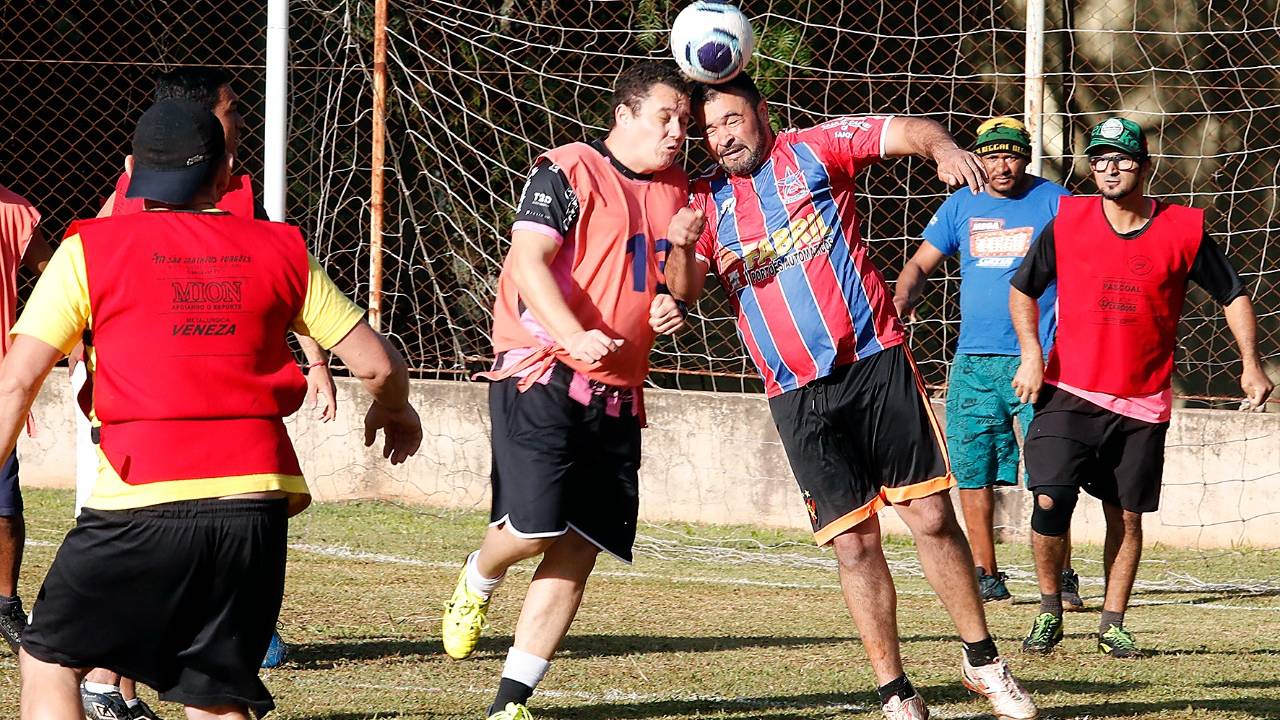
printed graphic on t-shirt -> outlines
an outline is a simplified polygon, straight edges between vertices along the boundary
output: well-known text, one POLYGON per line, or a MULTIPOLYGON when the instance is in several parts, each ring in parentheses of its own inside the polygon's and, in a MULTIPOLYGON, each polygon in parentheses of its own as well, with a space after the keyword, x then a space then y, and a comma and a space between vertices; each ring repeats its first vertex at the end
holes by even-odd
POLYGON ((976 217, 969 220, 970 253, 979 267, 1004 268, 1011 267, 1015 259, 1024 257, 1029 249, 1034 237, 1034 227, 1024 227, 1005 228, 1005 220, 1001 218, 982 218, 976 217))

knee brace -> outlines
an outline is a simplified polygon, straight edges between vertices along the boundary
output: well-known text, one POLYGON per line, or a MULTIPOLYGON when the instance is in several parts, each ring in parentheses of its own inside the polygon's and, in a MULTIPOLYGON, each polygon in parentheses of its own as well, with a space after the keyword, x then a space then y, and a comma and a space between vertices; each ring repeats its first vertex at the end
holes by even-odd
POLYGON ((1033 490, 1034 499, 1030 525, 1034 531, 1045 536, 1062 536, 1068 532, 1072 515, 1077 502, 1079 489, 1074 486, 1058 485, 1037 486, 1033 490))

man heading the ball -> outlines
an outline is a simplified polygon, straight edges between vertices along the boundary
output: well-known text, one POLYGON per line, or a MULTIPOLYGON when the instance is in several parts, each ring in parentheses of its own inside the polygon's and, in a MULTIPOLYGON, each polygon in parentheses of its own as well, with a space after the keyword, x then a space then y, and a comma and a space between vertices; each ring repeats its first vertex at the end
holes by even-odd
POLYGON ((683 310, 662 284, 662 260, 673 215, 687 211, 687 175, 675 164, 690 120, 688 85, 672 65, 644 61, 620 73, 614 87, 611 130, 605 139, 556 147, 538 158, 522 193, 498 290, 492 330, 496 356, 490 389, 493 455, 491 523, 480 548, 467 558, 441 623, 445 651, 457 660, 471 655, 484 626, 490 599, 509 567, 524 559, 542 555, 525 598, 489 717, 493 720, 529 719, 526 705, 572 623, 600 550, 630 563, 638 513, 638 475, 643 407, 641 389, 655 335, 675 331, 683 322, 683 310))
POLYGON ((696 241, 687 241, 693 232, 674 231, 666 275, 673 292, 689 300, 699 295, 708 270, 714 271, 737 308, 739 332, 764 381, 771 410, 808 509, 817 543, 834 545, 843 592, 877 677, 883 713, 893 720, 919 720, 929 713, 903 671, 896 620, 896 591, 882 549, 877 511, 892 504, 914 534, 925 573, 956 624, 963 642, 962 678, 965 685, 990 699, 998 715, 1023 720, 1036 717, 1036 707, 1000 657, 987 627, 968 548, 946 493, 954 485, 943 440, 904 340, 903 329, 879 270, 872 263, 859 234, 854 187, 859 172, 886 157, 916 155, 934 160, 943 181, 980 191, 986 181, 981 164, 934 121, 903 117, 843 117, 812 128, 775 133, 770 127, 767 103, 746 73, 726 83, 697 88, 692 106, 718 170, 693 182, 693 223, 702 229, 696 241))

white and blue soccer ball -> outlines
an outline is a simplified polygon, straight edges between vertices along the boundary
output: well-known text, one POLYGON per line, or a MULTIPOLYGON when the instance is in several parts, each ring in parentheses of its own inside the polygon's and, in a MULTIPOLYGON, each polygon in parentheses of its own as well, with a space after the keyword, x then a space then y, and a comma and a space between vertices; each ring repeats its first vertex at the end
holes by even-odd
POLYGON ((675 59, 684 74, 694 81, 705 83, 726 82, 742 71, 752 54, 755 38, 750 21, 739 8, 726 2, 698 0, 682 10, 675 19, 671 32, 671 48, 675 59))

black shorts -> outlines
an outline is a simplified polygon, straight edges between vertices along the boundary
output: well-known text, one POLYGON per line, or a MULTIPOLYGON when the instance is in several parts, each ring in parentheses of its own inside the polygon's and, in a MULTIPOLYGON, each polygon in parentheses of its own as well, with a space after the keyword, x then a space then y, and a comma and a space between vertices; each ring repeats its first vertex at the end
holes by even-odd
POLYGON ((955 482, 950 471, 945 444, 922 383, 905 346, 895 346, 855 362, 835 368, 829 375, 769 400, 770 410, 807 508, 817 543, 824 544, 890 505, 916 499, 949 489, 955 482))
POLYGON ((163 700, 201 707, 232 705, 250 707, 259 717, 274 708, 272 697, 257 675, 278 617, 285 580, 287 524, 285 500, 214 500, 178 502, 125 511, 83 510, 58 551, 32 609, 32 621, 23 637, 23 647, 38 660, 78 668, 103 667, 153 687, 163 700))
POLYGON ((1024 454, 1029 488, 1052 485, 1079 487, 1100 500, 1132 512, 1151 512, 1158 509, 1162 481, 1165 439, 1169 423, 1149 423, 1112 412, 1067 391, 1045 384, 1040 392, 1024 446, 1024 454))
POLYGON ((489 396, 492 427, 492 525, 504 525, 518 537, 543 538, 559 536, 571 529, 597 546, 624 561, 631 562, 638 512, 638 473, 641 457, 640 434, 641 424, 630 401, 624 402, 617 417, 605 412, 606 396, 596 393, 588 406, 568 396, 573 370, 558 363, 548 384, 537 383, 522 393, 517 388, 517 377, 492 383, 489 396))
POLYGON ((0 468, 0 517, 8 517, 22 515, 24 506, 19 481, 19 461, 15 450, 9 456, 0 468))

